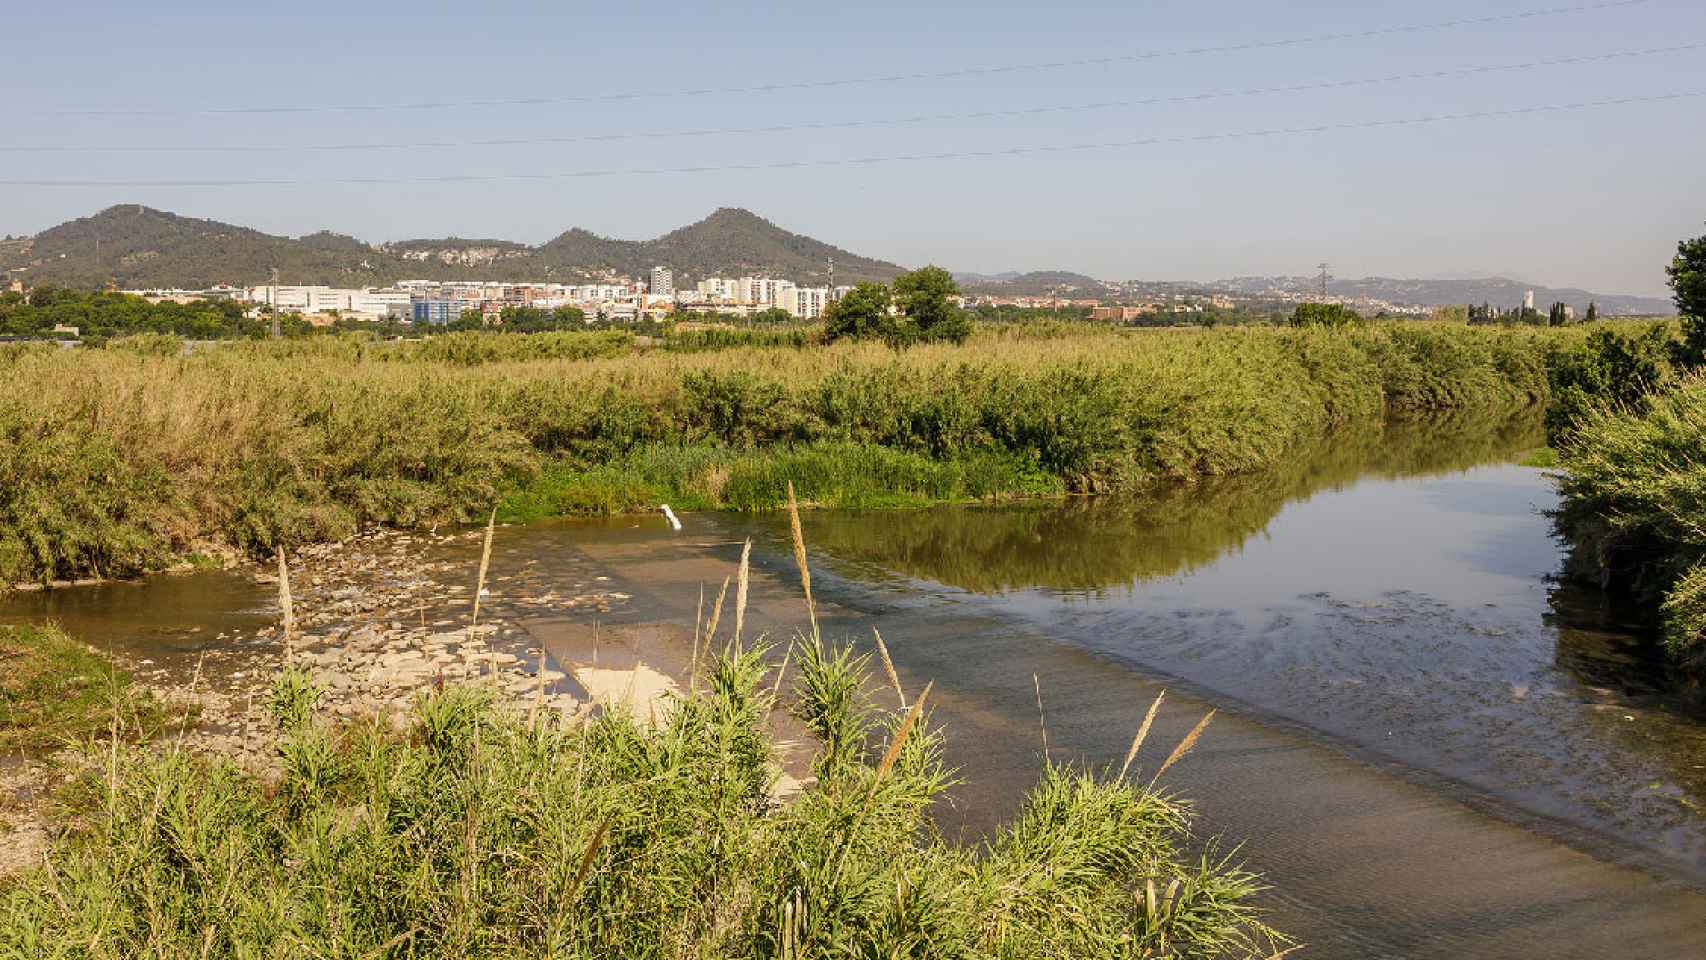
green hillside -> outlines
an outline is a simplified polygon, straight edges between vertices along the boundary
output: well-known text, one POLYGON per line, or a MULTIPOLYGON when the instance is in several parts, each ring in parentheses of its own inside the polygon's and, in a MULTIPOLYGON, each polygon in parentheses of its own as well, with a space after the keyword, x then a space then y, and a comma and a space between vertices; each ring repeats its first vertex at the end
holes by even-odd
POLYGON ((404 278, 574 281, 613 273, 639 277, 658 264, 673 268, 680 283, 712 275, 768 274, 804 282, 823 281, 827 257, 835 258, 837 282, 894 278, 903 268, 891 263, 863 257, 782 228, 745 210, 728 208, 650 241, 607 239, 576 227, 539 246, 494 239, 418 239, 378 245, 326 231, 292 239, 222 222, 185 217, 139 205, 121 205, 54 227, 21 242, 0 244, 0 271, 27 282, 92 287, 115 281, 122 287, 191 287, 264 282, 275 267, 285 282, 357 286, 389 283, 404 278))

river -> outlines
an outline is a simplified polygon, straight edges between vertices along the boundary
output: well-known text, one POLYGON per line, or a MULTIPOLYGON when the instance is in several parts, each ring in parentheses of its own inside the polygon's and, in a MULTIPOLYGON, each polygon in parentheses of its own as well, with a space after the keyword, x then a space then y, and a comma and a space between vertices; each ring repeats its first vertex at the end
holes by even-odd
MULTIPOLYGON (((880 626, 907 686, 936 682, 936 707, 960 781, 937 815, 942 830, 974 842, 1014 809, 1047 751, 1054 762, 1117 764, 1155 693, 1170 692, 1141 764, 1151 767, 1208 708, 1219 711, 1195 752, 1163 780, 1198 806, 1200 843, 1218 835, 1274 887, 1266 896, 1274 924, 1308 942, 1310 957, 1706 957, 1706 717, 1676 696, 1642 638, 1602 596, 1554 581, 1563 559, 1545 514, 1556 498, 1545 472, 1514 463, 1539 437, 1529 418, 1498 423, 1452 420, 1345 431, 1297 456, 1291 469, 1123 497, 894 512, 808 512, 803 518, 827 635, 865 641, 880 626)), ((754 628, 784 637, 803 620, 784 520, 773 516, 690 515, 678 534, 657 518, 542 523, 501 531, 493 573, 540 585, 602 569, 632 602, 602 614, 605 624, 691 624, 702 583, 714 592, 748 535, 755 540, 754 628)), ((178 658, 271 616, 267 594, 239 576, 215 573, 9 598, 3 619, 56 616, 85 637, 142 656, 178 658)), ((533 616, 530 627, 550 650, 552 617, 533 616)))

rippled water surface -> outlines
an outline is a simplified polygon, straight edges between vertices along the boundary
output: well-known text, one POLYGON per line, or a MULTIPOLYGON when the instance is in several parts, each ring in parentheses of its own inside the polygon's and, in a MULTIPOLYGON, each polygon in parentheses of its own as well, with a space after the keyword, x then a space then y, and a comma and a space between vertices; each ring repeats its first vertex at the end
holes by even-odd
MULTIPOLYGON (((1013 811, 1042 763, 1035 686, 1045 695, 1050 756, 1058 762, 1117 763, 1154 692, 1171 691, 1153 739, 1163 750, 1211 706, 1222 715, 1168 783, 1198 804, 1202 833, 1247 841, 1240 854, 1274 885, 1266 899, 1275 923, 1310 942, 1309 957, 1706 957, 1706 717, 1675 689, 1647 639, 1601 595, 1555 582, 1563 557, 1545 514, 1556 498, 1546 473, 1514 464, 1539 441, 1536 421, 1449 421, 1345 431, 1269 473, 1090 500, 884 512, 807 511, 804 522, 826 634, 867 642, 872 625, 888 638, 903 681, 915 689, 928 680, 960 782, 937 816, 949 834, 981 835, 1013 811)), ((786 637, 801 618, 786 521, 776 516, 693 515, 677 533, 656 517, 536 524, 502 530, 492 567, 499 594, 565 592, 593 576, 633 600, 598 616, 613 624, 690 625, 702 585, 714 592, 749 535, 756 543, 751 631, 786 637)), ((243 575, 210 573, 6 598, 0 620, 57 617, 86 639, 164 662, 193 663, 193 652, 252 632, 275 616, 268 591, 243 575)), ((471 540, 449 558, 472 565, 471 540)))
POLYGON ((1675 695, 1647 641, 1599 593, 1556 582, 1563 555, 1546 515, 1557 497, 1544 471, 1510 464, 1523 445, 1520 433, 1456 459, 1424 428, 1409 428, 1367 448, 1324 452, 1324 472, 1231 481, 1144 497, 1039 506, 941 508, 913 513, 808 514, 805 536, 852 578, 905 577, 928 595, 1021 619, 1048 636, 1153 674, 1173 678, 1414 767, 1459 780, 1533 812, 1617 835, 1697 870, 1706 870, 1706 726, 1698 709, 1675 695))

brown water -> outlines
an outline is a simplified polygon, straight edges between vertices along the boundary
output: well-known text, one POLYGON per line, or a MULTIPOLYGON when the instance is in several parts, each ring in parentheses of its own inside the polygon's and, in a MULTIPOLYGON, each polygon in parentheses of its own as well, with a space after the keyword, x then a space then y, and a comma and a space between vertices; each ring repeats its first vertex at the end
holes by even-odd
MULTIPOLYGON (((936 681, 936 710, 963 781, 938 815, 945 830, 975 839, 1012 811, 1042 762, 1033 677, 1043 690, 1053 760, 1117 763, 1155 691, 1168 688, 1168 703, 1141 763, 1151 765, 1209 707, 1222 711, 1194 754, 1167 774, 1167 784, 1197 802, 1201 833, 1245 842, 1239 855, 1275 885, 1267 899, 1276 924, 1309 942, 1312 957, 1706 957, 1706 722, 1672 696, 1643 639, 1597 596, 1553 583, 1562 558, 1543 513, 1555 497, 1543 473, 1511 464, 1537 437, 1533 421, 1499 424, 1453 421, 1344 434, 1299 456, 1292 470, 1121 499, 880 513, 809 512, 804 519, 827 634, 863 639, 880 626, 908 686, 936 681)), ((752 629, 785 636, 802 618, 781 518, 695 515, 675 534, 658 518, 546 523, 502 530, 493 572, 541 589, 603 569, 632 601, 604 614, 604 621, 673 624, 684 644, 703 582, 714 592, 749 534, 756 539, 752 629)), ((53 614, 90 640, 167 660, 270 617, 266 591, 231 575, 207 574, 9 599, 0 619, 53 614)))

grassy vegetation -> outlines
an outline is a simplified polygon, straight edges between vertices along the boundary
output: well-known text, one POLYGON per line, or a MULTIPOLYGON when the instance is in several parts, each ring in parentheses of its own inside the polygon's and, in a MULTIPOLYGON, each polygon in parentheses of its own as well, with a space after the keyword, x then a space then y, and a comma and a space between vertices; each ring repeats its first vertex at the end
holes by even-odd
POLYGON ((1575 572, 1630 592, 1638 601, 1659 612, 1665 644, 1677 661, 1695 678, 1706 678, 1706 499, 1706 375, 1697 374, 1680 381, 1673 389, 1650 395, 1633 407, 1606 401, 1585 410, 1572 423, 1572 439, 1560 451, 1562 507, 1558 519, 1561 531, 1572 541, 1575 572))
POLYGON ((231 344, 185 357, 149 350, 0 350, 0 583, 158 570, 205 540, 264 554, 276 545, 343 537, 363 523, 417 525, 468 520, 510 492, 516 512, 638 507, 653 492, 707 505, 762 508, 776 503, 782 482, 791 477, 819 502, 861 504, 1047 491, 1103 491, 1158 478, 1189 479, 1255 470, 1277 464, 1300 443, 1349 422, 1452 409, 1507 410, 1545 399, 1549 357, 1586 335, 1575 330, 1376 325, 1356 330, 1050 331, 1040 339, 999 329, 960 345, 935 344, 898 352, 875 344, 629 353, 622 334, 460 335, 402 348, 337 338, 231 344))
POLYGON ((1638 412, 1644 408, 1648 397, 1673 385, 1678 378, 1679 325, 1669 319, 1598 327, 1585 337, 1556 351, 1549 368, 1552 396, 1546 414, 1548 439, 1552 445, 1569 444, 1577 420, 1608 405, 1638 412))
POLYGON ((0 626, 0 755, 15 756, 21 752, 42 752, 112 734, 115 722, 127 736, 148 737, 168 722, 167 707, 145 692, 134 689, 129 675, 54 626, 0 626))
POLYGON ((509 522, 552 516, 633 512, 654 509, 663 502, 678 510, 773 510, 782 507, 790 481, 806 503, 822 507, 857 508, 910 507, 1002 497, 1051 495, 1064 492, 1059 480, 1025 461, 990 450, 944 459, 870 444, 819 442, 804 445, 745 451, 724 446, 649 445, 606 463, 584 468, 562 463, 547 468, 533 481, 504 498, 498 517, 509 522))
POLYGON ((587 722, 530 719, 495 704, 491 688, 476 684, 422 696, 402 733, 383 721, 335 726, 314 713, 315 691, 302 674, 286 673, 275 689, 283 775, 273 783, 178 751, 122 751, 101 788, 104 805, 89 827, 56 846, 47 865, 0 888, 0 955, 37 958, 235 957, 814 957, 1266 956, 1273 940, 1252 907, 1257 878, 1221 858, 1183 853, 1190 808, 1153 786, 1134 786, 1124 775, 1047 766, 1016 819, 981 846, 946 844, 930 826, 929 809, 951 780, 923 696, 904 714, 879 710, 865 699, 867 660, 804 641, 796 653, 796 708, 815 730, 837 733, 816 759, 816 781, 785 806, 770 798, 776 763, 762 725, 774 690, 762 650, 729 651, 709 664, 706 692, 678 700, 656 726, 615 710, 587 722))

